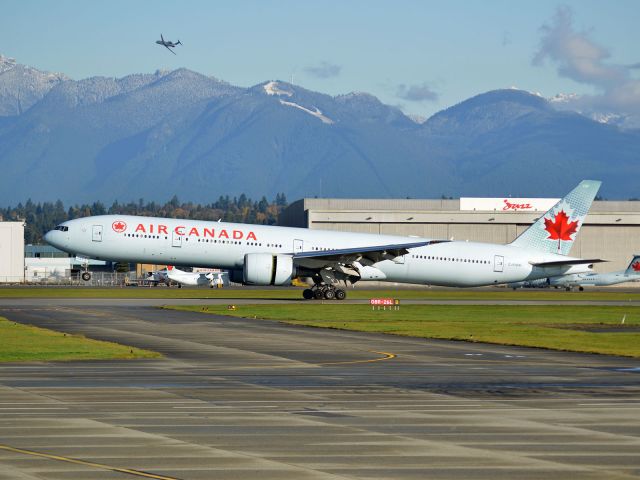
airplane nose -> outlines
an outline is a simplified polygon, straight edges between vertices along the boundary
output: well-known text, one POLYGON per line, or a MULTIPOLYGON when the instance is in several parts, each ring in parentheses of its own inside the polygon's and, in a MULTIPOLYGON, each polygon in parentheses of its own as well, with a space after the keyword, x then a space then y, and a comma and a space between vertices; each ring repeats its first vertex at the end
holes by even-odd
POLYGON ((45 234, 43 238, 44 238, 45 242, 55 247, 57 247, 58 246, 56 240, 55 242, 56 233, 58 233, 52 230, 45 234))

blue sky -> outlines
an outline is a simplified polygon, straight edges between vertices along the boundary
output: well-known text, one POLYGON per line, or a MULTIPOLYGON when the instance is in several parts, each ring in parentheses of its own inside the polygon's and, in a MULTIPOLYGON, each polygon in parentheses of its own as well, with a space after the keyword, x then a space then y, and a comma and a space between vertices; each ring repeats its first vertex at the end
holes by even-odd
POLYGON ((184 67, 246 87, 271 79, 286 80, 310 89, 336 95, 353 91, 371 92, 386 103, 400 106, 405 112, 428 116, 478 93, 513 86, 551 96, 560 93, 582 93, 592 105, 640 105, 640 53, 639 2, 634 0, 594 1, 444 1, 240 1, 226 2, 202 1, 50 1, 2 0, 0 23, 0 53, 37 68, 65 73, 75 79, 99 75, 120 77, 128 74, 184 67), (183 41, 175 56, 154 43, 162 31, 167 39, 183 41))

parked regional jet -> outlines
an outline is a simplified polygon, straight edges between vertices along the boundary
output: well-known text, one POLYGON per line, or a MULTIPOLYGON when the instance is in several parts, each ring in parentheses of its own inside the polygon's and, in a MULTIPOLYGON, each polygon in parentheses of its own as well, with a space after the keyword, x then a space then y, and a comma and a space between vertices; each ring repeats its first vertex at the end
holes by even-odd
POLYGON ((177 283, 180 288, 182 285, 195 286, 201 286, 205 285, 214 288, 222 283, 222 273, 210 272, 187 272, 176 268, 172 266, 167 266, 167 273, 166 275, 169 280, 177 283))
POLYGON ((608 286, 621 283, 640 280, 640 255, 635 254, 632 259, 626 270, 599 274, 594 272, 588 273, 578 273, 556 277, 547 278, 547 285, 557 287, 563 287, 567 290, 571 290, 574 287, 578 287, 581 292, 585 286, 608 286))
POLYGON ((223 272, 189 272, 178 269, 172 266, 167 266, 165 269, 148 273, 148 279, 157 283, 164 283, 169 286, 173 282, 177 284, 180 289, 182 285, 195 286, 207 286, 215 288, 229 283, 225 279, 226 274, 223 272))
POLYGON ((255 285, 289 285, 294 278, 306 279, 313 286, 302 293, 305 298, 345 299, 345 287, 358 281, 377 281, 467 287, 508 283, 590 271, 590 264, 603 260, 574 258, 567 255, 602 182, 584 180, 511 243, 506 245, 397 236, 315 230, 298 228, 119 215, 107 215, 81 218, 64 222, 44 236, 48 243, 64 251, 91 258, 116 261, 225 268, 231 270, 231 281, 255 285))

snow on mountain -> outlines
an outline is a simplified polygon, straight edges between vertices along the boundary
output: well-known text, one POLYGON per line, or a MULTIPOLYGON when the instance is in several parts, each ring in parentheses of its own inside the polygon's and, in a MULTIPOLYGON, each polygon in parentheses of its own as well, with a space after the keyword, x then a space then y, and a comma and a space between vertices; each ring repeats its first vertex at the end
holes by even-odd
POLYGON ((597 122, 602 124, 613 125, 625 130, 638 129, 640 126, 640 117, 634 115, 611 111, 602 109, 591 102, 589 96, 584 96, 574 93, 559 93, 547 99, 552 106, 559 111, 571 111, 577 113, 597 122))
POLYGON ((547 99, 550 103, 555 104, 564 104, 572 102, 579 99, 579 95, 574 93, 559 93, 547 99))
POLYGON ((335 122, 321 113, 322 112, 316 107, 314 107, 314 110, 311 110, 293 102, 283 101, 285 100, 279 100, 282 105, 290 106, 301 110, 319 119, 326 124, 332 124, 335 122))
MULTIPOLYGON (((635 180, 640 152, 640 132, 625 131, 572 112, 577 104, 556 102, 519 90, 500 90, 483 93, 437 113, 421 125, 394 106, 384 104, 372 94, 360 93, 332 96, 279 81, 267 81, 248 88, 237 87, 185 69, 113 78, 96 77, 79 81, 65 80, 37 94, 45 96, 27 109, 25 93, 33 83, 62 77, 27 68, 3 56, 0 62, 0 117, 0 148, 0 205, 19 201, 60 199, 69 202, 145 199, 165 199, 168 194, 206 203, 221 195, 238 195, 243 192, 258 196, 284 192, 291 198, 313 195, 348 196, 416 197, 465 194, 476 196, 491 194, 497 184, 509 185, 523 196, 561 194, 584 176, 605 180, 604 194, 624 198, 638 195, 635 180)), ((615 118, 603 115, 602 119, 612 123, 615 118)))
POLYGON ((17 64, 16 60, 12 58, 4 56, 0 53, 0 74, 6 71, 14 68, 17 64))
POLYGON ((277 81, 270 81, 263 86, 264 90, 267 95, 286 96, 290 97, 293 96, 293 92, 281 88, 277 81))
POLYGON ((417 114, 406 114, 407 118, 411 119, 414 123, 421 125, 427 121, 427 117, 422 116, 417 114))
POLYGON ((31 67, 17 63, 15 59, 0 55, 0 116, 12 116, 19 115, 28 109, 40 100, 55 86, 69 78, 63 74, 41 71, 31 67))

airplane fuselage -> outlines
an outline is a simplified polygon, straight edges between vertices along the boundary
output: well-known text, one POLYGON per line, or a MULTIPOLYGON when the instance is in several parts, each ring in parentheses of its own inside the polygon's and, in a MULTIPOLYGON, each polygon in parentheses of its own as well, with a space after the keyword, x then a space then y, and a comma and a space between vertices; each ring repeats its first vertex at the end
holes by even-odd
POLYGON ((608 286, 628 282, 640 280, 640 274, 633 273, 629 274, 624 271, 617 271, 619 272, 601 273, 603 274, 593 273, 584 273, 568 275, 549 279, 549 284, 552 286, 572 287, 597 286, 608 286))
MULTIPOLYGON (((299 228, 119 215, 104 215, 67 221, 57 230, 49 232, 45 238, 47 242, 63 250, 83 257, 114 261, 221 268, 238 271, 243 268, 246 254, 263 253, 277 255, 293 255, 297 253, 326 251, 429 240, 413 237, 315 230, 299 228)), ((410 249, 406 255, 377 262, 360 279, 392 282, 467 287, 507 283, 589 271, 586 265, 569 265, 541 268, 531 264, 568 259, 564 256, 517 248, 513 246, 472 242, 450 241, 410 249)))

